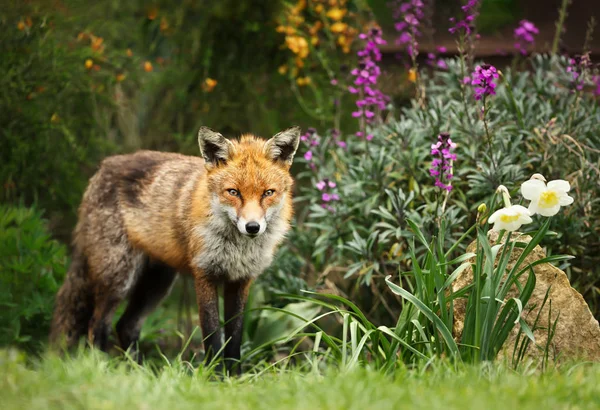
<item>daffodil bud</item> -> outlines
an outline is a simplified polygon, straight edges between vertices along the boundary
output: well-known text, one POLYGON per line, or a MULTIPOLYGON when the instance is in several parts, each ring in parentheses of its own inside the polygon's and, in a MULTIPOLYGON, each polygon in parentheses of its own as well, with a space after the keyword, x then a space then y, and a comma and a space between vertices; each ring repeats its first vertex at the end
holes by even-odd
POLYGON ((510 196, 508 189, 503 185, 499 185, 496 191, 497 193, 502 195, 504 203, 504 206, 507 208, 511 207, 510 196))

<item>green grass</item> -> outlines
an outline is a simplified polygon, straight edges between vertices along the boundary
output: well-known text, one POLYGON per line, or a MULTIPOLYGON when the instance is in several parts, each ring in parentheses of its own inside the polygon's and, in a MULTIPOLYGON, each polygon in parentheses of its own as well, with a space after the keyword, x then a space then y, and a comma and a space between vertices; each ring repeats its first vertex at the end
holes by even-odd
POLYGON ((101 355, 89 352, 65 359, 50 357, 28 364, 15 352, 0 351, 0 401, 3 409, 162 409, 249 409, 253 408, 270 409, 390 409, 394 408, 453 409, 595 409, 600 407, 600 365, 580 364, 542 373, 535 371, 514 372, 500 365, 474 367, 452 368, 447 364, 439 363, 415 370, 400 369, 392 376, 385 376, 378 372, 362 369, 346 373, 331 371, 321 374, 292 371, 272 371, 263 375, 246 374, 239 379, 211 380, 207 371, 201 369, 191 369, 183 364, 168 364, 153 370, 128 364, 121 360, 107 359, 101 355))

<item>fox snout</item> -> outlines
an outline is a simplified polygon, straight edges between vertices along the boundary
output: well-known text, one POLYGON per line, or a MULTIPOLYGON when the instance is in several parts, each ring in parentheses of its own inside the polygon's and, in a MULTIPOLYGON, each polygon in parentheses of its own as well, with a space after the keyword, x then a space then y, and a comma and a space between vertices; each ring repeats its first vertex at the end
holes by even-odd
POLYGON ((250 202, 240 210, 237 220, 237 227, 241 234, 252 236, 257 236, 265 232, 267 225, 265 214, 263 210, 258 203, 250 202))

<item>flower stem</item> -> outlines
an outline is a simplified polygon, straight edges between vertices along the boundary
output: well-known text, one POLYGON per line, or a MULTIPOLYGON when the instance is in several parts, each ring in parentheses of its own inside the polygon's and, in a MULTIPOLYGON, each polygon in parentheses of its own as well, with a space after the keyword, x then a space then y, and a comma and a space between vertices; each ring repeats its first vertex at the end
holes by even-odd
POLYGON ((525 128, 522 114, 517 104, 512 91, 512 88, 508 82, 503 74, 501 72, 500 76, 507 90, 518 119, 519 125, 521 129, 525 128))
POLYGON ((484 95, 482 100, 483 104, 483 117, 482 119, 487 139, 490 157, 495 170, 499 169, 498 168, 497 164, 496 164, 493 153, 493 149, 492 138, 488 127, 486 118, 488 109, 488 107, 486 107, 486 96, 484 95))
POLYGON ((556 24, 556 29, 555 34, 552 45, 551 54, 556 55, 558 51, 559 44, 561 35, 562 34, 565 20, 568 14, 567 9, 571 2, 571 0, 563 0, 559 12, 559 18, 556 24))

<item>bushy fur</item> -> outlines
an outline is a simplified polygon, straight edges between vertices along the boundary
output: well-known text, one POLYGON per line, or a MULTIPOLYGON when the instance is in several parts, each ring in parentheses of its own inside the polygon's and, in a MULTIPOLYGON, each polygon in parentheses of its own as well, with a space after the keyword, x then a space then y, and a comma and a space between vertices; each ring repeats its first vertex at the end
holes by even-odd
MULTIPOLYGON (((206 128, 199 131, 199 143, 203 158, 148 151, 110 157, 103 161, 99 170, 91 179, 80 206, 78 223, 73 236, 73 261, 64 284, 58 293, 50 340, 55 342, 65 338, 68 345, 73 345, 84 333, 101 348, 105 348, 114 311, 122 300, 129 298, 129 305, 116 327, 120 341, 125 349, 137 340, 143 319, 169 291, 177 272, 194 275, 202 329, 213 351, 220 348, 216 287, 222 284, 225 288, 226 315, 241 314, 249 285, 271 262, 275 249, 287 232, 292 214, 291 192, 293 183, 289 168, 298 145, 299 128, 287 130, 266 141, 251 135, 243 135, 239 141, 233 142, 206 128), (248 235, 245 227, 249 221, 260 221, 260 234, 255 237, 248 235), (240 195, 231 195, 233 189, 240 195)), ((231 327, 229 337, 234 345, 241 343, 241 323, 231 327)), ((239 359, 239 345, 224 349, 226 354, 239 359)))

